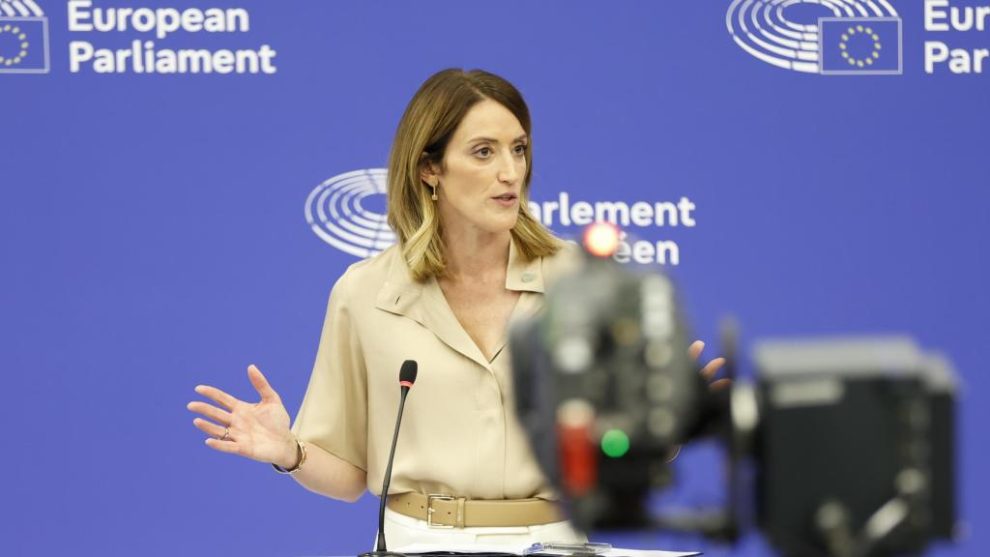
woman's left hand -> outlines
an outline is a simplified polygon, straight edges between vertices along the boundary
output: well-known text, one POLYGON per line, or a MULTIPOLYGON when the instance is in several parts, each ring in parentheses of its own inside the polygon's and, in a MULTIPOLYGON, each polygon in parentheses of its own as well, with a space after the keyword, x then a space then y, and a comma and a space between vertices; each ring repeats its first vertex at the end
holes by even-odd
MULTIPOLYGON (((717 357, 708 362, 701 370, 701 374, 706 381, 709 381, 709 388, 713 391, 719 390, 727 387, 731 384, 731 380, 727 378, 713 379, 719 370, 725 365, 726 361, 724 357, 717 357)), ((689 347, 689 355, 692 360, 697 362, 705 346, 704 342, 700 340, 695 340, 689 347)))

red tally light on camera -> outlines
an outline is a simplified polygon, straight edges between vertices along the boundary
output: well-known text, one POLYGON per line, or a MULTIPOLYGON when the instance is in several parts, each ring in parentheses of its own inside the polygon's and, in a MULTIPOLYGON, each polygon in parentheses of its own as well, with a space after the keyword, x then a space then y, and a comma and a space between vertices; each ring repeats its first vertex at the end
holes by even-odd
POLYGON ((595 420, 594 408, 585 400, 570 400, 558 406, 556 430, 558 442, 558 455, 561 466, 561 478, 565 492, 572 496, 581 496, 592 490, 598 482, 598 457, 595 445, 592 441, 592 432, 595 420))
POLYGON ((587 227, 584 232, 583 241, 584 245, 588 252, 597 257, 605 258, 614 255, 618 249, 620 237, 620 229, 614 224, 607 222, 597 222, 587 227))

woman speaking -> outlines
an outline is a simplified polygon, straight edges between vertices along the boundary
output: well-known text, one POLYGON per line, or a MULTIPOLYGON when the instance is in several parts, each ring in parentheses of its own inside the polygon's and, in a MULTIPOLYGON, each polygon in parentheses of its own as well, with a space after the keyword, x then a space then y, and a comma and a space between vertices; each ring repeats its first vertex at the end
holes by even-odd
MULTIPOLYGON (((398 550, 415 543, 519 546, 538 541, 575 541, 585 539, 563 519, 516 418, 506 340, 509 320, 534 314, 542 307, 545 285, 576 261, 576 246, 559 241, 527 212, 532 163, 530 114, 520 92, 507 81, 486 71, 449 69, 434 74, 418 89, 401 118, 388 161, 388 220, 399 242, 375 257, 351 265, 332 288, 314 368, 300 409, 293 424, 278 394, 254 365, 248 368, 249 379, 262 398, 256 403, 243 402, 216 388, 199 385, 195 391, 216 403, 192 402, 187 407, 208 419, 196 417, 194 425, 210 436, 205 443, 213 449, 271 463, 313 492, 352 502, 368 489, 380 496, 398 406, 397 375, 403 360, 417 360, 419 371, 415 392, 407 401, 394 461, 386 518, 389 549, 398 550)), ((713 376, 724 361, 717 357, 702 372, 713 376)), ((697 358, 703 345, 696 341, 690 352, 697 358)))

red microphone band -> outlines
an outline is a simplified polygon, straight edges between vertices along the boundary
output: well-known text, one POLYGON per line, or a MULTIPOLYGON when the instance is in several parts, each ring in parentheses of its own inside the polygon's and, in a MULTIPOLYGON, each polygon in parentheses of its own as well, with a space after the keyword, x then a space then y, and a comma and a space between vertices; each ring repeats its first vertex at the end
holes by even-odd
POLYGON ((413 386, 413 382, 411 381, 400 381, 400 385, 403 386, 410 388, 413 386))

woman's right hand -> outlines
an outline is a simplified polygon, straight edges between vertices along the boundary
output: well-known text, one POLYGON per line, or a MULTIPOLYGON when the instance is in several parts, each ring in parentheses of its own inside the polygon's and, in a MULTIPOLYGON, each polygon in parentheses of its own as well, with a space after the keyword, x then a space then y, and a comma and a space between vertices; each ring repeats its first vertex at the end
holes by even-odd
POLYGON ((242 401, 215 387, 200 385, 194 388, 196 392, 214 401, 219 407, 200 401, 190 402, 186 408, 209 419, 195 418, 193 424, 209 436, 205 442, 209 447, 222 452, 235 454, 263 462, 276 464, 287 469, 295 467, 298 462, 297 443, 290 430, 290 418, 279 396, 256 366, 250 365, 247 369, 249 380, 262 398, 256 403, 242 401))

